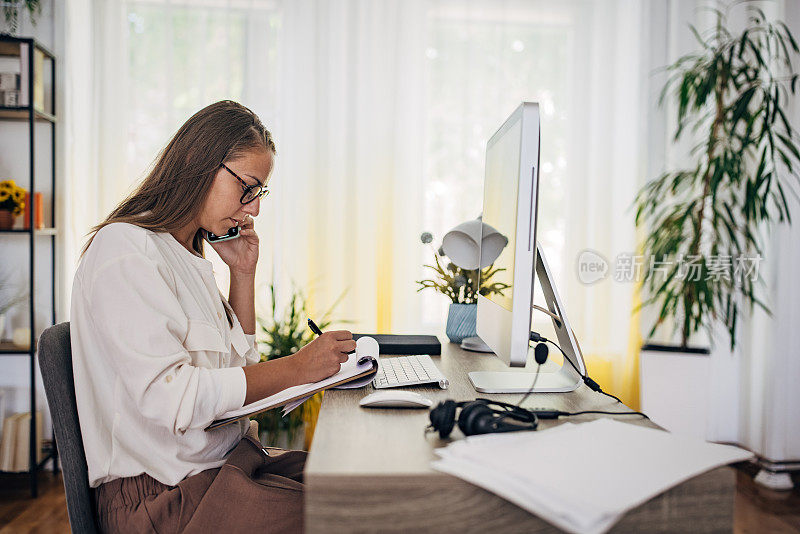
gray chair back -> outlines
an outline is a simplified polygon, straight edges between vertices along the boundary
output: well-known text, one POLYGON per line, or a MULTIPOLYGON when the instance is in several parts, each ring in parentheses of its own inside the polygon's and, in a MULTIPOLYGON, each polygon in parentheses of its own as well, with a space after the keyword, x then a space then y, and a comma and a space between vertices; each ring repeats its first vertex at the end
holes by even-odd
POLYGON ((38 347, 38 359, 52 418, 63 475, 69 519, 72 532, 93 534, 98 532, 93 492, 88 483, 88 471, 79 423, 75 395, 69 326, 69 322, 63 322, 46 329, 39 338, 38 347))

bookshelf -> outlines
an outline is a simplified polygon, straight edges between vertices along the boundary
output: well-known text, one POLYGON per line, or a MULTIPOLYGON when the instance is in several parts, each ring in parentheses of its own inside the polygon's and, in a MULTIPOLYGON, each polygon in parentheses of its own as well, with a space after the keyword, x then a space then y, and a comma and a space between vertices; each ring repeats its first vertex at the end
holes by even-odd
MULTIPOLYGON (((16 96, 18 105, 7 105, 7 100, 0 101, 0 123, 8 121, 27 123, 28 149, 29 199, 32 203, 37 188, 35 169, 38 150, 49 150, 51 169, 50 178, 51 192, 49 222, 55 225, 56 163, 56 56, 34 38, 23 38, 0 34, 0 58, 7 62, 17 56, 20 62, 19 91, 16 96), (37 126, 51 129, 49 146, 37 146, 36 137, 37 126)), ((42 452, 38 450, 40 446, 35 414, 37 410, 36 387, 36 309, 35 296, 38 289, 35 285, 36 246, 40 240, 48 240, 50 247, 50 272, 51 324, 56 324, 56 254, 56 239, 58 232, 56 228, 35 228, 34 211, 32 205, 27 211, 27 228, 0 230, 0 240, 24 240, 27 244, 29 267, 28 279, 30 340, 24 347, 8 342, 0 342, 0 368, 6 358, 23 357, 28 359, 30 397, 29 470, 21 472, 0 472, 0 481, 4 477, 29 477, 31 497, 38 496, 38 472, 43 469, 48 461, 52 461, 53 472, 57 471, 57 452, 54 433, 51 437, 51 446, 42 452)), ((0 157, 10 157, 13 155, 0 152, 0 157)))

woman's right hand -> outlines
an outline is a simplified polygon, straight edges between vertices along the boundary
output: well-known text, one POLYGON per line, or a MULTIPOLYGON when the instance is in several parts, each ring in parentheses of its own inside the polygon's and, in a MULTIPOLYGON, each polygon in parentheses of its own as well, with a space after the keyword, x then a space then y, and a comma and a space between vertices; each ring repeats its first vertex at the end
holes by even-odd
POLYGON ((324 333, 305 346, 292 356, 295 362, 299 384, 315 382, 325 379, 339 372, 342 363, 347 362, 348 354, 356 349, 356 343, 352 337, 352 333, 346 330, 338 331, 329 331, 324 333))

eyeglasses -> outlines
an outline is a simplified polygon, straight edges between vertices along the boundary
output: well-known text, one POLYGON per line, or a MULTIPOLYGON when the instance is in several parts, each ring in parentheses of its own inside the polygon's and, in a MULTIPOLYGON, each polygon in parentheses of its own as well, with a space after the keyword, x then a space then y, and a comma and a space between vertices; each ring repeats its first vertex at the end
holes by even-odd
POLYGON ((258 198, 264 198, 269 195, 270 191, 265 186, 260 183, 253 185, 248 184, 238 175, 222 162, 220 166, 226 170, 236 178, 242 184, 244 191, 242 196, 240 199, 241 204, 246 204, 251 202, 258 198))

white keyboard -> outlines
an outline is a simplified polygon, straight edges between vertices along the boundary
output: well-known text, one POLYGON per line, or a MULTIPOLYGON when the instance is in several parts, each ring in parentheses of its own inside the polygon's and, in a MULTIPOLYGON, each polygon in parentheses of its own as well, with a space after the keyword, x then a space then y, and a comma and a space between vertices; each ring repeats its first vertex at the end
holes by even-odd
POLYGON ((373 386, 378 389, 433 383, 437 383, 441 389, 448 389, 449 381, 436 366, 429 355, 412 355, 410 356, 398 356, 388 357, 382 356, 379 361, 379 368, 377 374, 373 380, 373 386))

